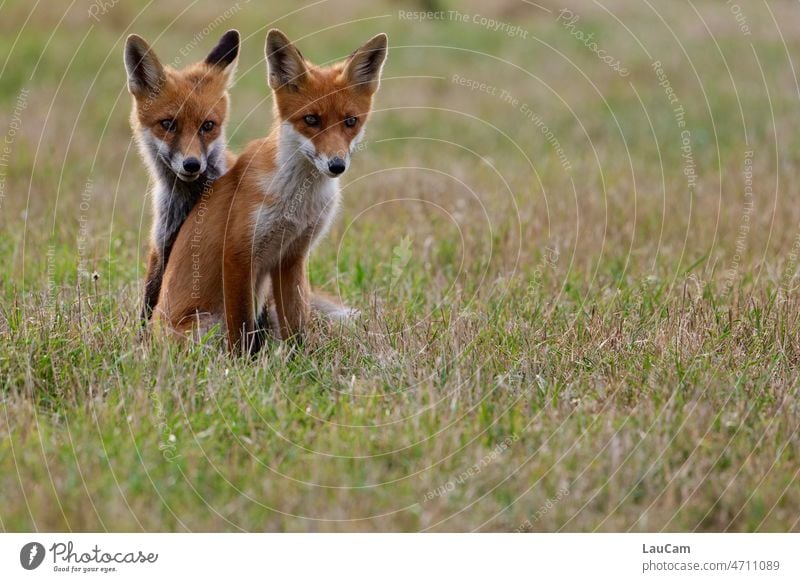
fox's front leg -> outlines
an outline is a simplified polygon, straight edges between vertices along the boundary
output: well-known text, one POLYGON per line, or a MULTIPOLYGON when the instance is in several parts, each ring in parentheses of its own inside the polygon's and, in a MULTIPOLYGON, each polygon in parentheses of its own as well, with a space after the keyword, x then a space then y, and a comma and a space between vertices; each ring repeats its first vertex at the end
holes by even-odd
POLYGON ((154 246, 150 250, 147 273, 145 280, 145 287, 143 303, 140 318, 142 326, 146 326, 157 303, 162 284, 164 269, 164 262, 154 246))
POLYGON ((229 350, 233 354, 247 353, 249 349, 249 341, 255 326, 253 310, 254 299, 249 264, 242 268, 240 261, 232 260, 226 255, 223 270, 223 289, 226 329, 229 350))
POLYGON ((306 266, 306 257, 302 255, 285 262, 273 270, 271 274, 274 300, 282 339, 287 339, 296 335, 299 340, 310 315, 310 290, 306 266))

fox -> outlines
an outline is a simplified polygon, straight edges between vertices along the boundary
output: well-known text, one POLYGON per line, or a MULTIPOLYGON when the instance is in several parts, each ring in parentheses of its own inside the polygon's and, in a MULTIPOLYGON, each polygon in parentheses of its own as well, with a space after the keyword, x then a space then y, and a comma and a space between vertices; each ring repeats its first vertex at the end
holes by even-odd
POLYGON ((339 177, 349 168, 372 110, 373 97, 378 90, 388 50, 388 36, 382 33, 373 37, 344 60, 324 68, 308 62, 283 32, 275 28, 268 32, 265 48, 268 84, 273 94, 273 124, 267 136, 249 143, 229 171, 213 183, 210 197, 191 211, 177 237, 164 276, 155 316, 159 324, 177 337, 203 336, 217 325, 224 333, 231 354, 252 353, 259 315, 269 303, 273 303, 279 339, 302 341, 313 303, 308 276, 309 255, 315 244, 327 233, 340 205, 339 177))
POLYGON ((130 122, 140 155, 148 168, 152 185, 153 222, 140 318, 143 327, 149 322, 160 293, 164 271, 181 226, 190 212, 212 184, 234 164, 236 157, 228 149, 225 130, 229 112, 229 89, 234 79, 240 47, 240 33, 234 29, 225 32, 204 60, 178 70, 162 64, 153 50, 142 37, 132 34, 126 40, 124 58, 128 89, 133 98, 130 122))

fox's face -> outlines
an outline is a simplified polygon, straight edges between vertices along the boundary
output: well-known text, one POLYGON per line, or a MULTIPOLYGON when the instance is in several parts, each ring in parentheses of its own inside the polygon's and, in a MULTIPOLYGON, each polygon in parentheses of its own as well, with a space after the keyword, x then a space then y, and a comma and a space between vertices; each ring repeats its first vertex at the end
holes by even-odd
POLYGON ((265 49, 268 66, 269 83, 274 92, 277 114, 281 122, 281 146, 290 148, 307 158, 319 172, 330 177, 338 177, 348 168, 352 154, 363 135, 363 130, 371 109, 373 95, 378 90, 382 68, 387 54, 387 38, 385 34, 379 34, 355 51, 346 61, 327 67, 317 67, 306 61, 283 33, 274 29, 269 32, 265 49))
POLYGON ((162 164, 182 181, 191 182, 207 173, 213 178, 218 177, 220 168, 224 166, 225 150, 224 126, 228 112, 228 88, 232 80, 239 49, 239 32, 232 30, 226 33, 205 60, 180 70, 162 65, 153 51, 142 38, 135 35, 128 37, 125 50, 125 64, 128 76, 128 86, 135 102, 132 120, 143 148, 154 164, 162 164))

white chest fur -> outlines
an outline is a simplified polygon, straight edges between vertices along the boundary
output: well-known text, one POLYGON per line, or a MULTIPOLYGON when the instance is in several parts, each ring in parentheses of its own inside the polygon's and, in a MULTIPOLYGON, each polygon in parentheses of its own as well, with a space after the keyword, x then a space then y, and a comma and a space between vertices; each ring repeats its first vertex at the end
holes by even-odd
POLYGON ((253 218, 255 240, 264 239, 276 235, 280 236, 285 246, 301 236, 310 236, 312 243, 326 233, 339 207, 340 194, 338 179, 329 177, 320 172, 308 158, 305 151, 310 145, 308 141, 285 125, 282 129, 276 170, 262 178, 262 188, 264 192, 264 202, 255 210, 253 218))

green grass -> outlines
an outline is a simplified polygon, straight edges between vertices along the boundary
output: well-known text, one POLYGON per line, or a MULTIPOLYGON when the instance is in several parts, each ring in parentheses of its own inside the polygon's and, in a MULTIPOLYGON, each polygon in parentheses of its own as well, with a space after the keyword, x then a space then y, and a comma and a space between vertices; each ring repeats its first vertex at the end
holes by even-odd
POLYGON ((743 37, 731 13, 717 2, 682 3, 656 6, 680 42, 646 3, 603 2, 639 40, 594 2, 572 3, 581 27, 632 73, 621 79, 555 20, 560 5, 466 1, 445 6, 518 24, 530 35, 514 39, 472 23, 400 21, 400 2, 351 2, 306 9, 278 21, 295 3, 244 4, 186 58, 200 59, 225 29, 237 26, 245 36, 228 133, 234 150, 265 133, 272 119, 262 54, 266 28, 279 25, 316 62, 342 57, 381 29, 389 33, 392 48, 365 146, 343 179, 344 205, 330 236, 312 255, 311 281, 363 310, 363 319, 346 327, 315 322, 302 350, 274 342, 254 361, 227 357, 215 337, 188 348, 138 337, 137 317, 150 217, 145 170, 131 144, 121 51, 126 33, 143 34, 166 62, 229 6, 206 1, 187 6, 169 0, 142 12, 132 3, 117 3, 95 24, 80 5, 67 12, 14 0, 0 6, 0 54, 9 55, 0 83, 4 132, 22 88, 29 92, 4 173, 0 213, 0 524, 1 530, 496 531, 797 531, 800 527, 798 376, 800 298, 796 290, 800 226, 797 88, 775 20, 786 40, 789 55, 799 54, 797 5, 784 0, 744 7, 752 35, 743 37), (686 113, 698 185, 687 192, 679 127, 650 64, 660 59, 686 113), (565 172, 552 145, 518 107, 451 82, 453 73, 504 89, 537 113, 557 138, 572 168, 565 172), (743 172, 747 150, 753 150, 753 210, 747 214, 743 172))

